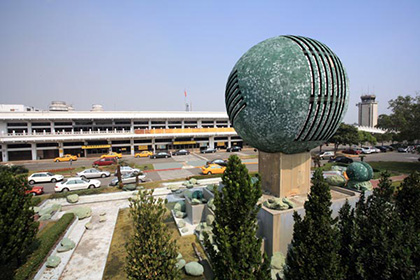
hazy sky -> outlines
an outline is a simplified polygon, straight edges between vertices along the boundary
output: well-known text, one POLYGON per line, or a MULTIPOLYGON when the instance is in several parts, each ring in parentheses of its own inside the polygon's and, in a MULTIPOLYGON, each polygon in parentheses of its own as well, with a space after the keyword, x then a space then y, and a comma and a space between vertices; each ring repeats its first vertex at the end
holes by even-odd
POLYGON ((252 46, 270 37, 287 34, 307 36, 325 43, 340 57, 349 75, 351 96, 345 122, 352 123, 357 121, 357 109, 355 105, 360 99, 361 94, 374 93, 379 103, 379 113, 387 112, 388 100, 400 95, 413 95, 420 90, 420 1, 277 1, 213 1, 196 0, 192 1, 139 1, 102 1, 72 0, 43 1, 0 0, 0 103, 14 103, 35 106, 46 110, 51 100, 62 100, 74 105, 76 110, 89 110, 92 104, 102 104, 105 110, 184 110, 184 88, 194 111, 224 111, 224 91, 227 77, 237 60, 252 46))

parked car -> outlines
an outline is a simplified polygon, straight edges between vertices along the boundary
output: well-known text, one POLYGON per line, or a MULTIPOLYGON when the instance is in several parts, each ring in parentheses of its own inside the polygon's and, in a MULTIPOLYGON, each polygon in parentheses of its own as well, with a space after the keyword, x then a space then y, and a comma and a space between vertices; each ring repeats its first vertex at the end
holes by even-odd
MULTIPOLYGON (((132 173, 136 174, 140 173, 140 170, 136 168, 133 168, 129 166, 121 166, 120 169, 121 174, 128 174, 132 173)), ((116 176, 117 174, 117 170, 115 170, 114 175, 116 176)))
POLYGON ((201 150, 200 149, 200 153, 216 153, 217 150, 213 148, 209 148, 201 150))
POLYGON ((348 154, 357 155, 361 153, 361 150, 351 149, 345 149, 347 150, 343 150, 342 153, 344 154, 348 154))
POLYGON ((343 156, 339 156, 331 158, 328 162, 344 163, 347 164, 353 163, 353 159, 343 156))
POLYGON ((383 147, 384 147, 389 151, 394 151, 394 148, 393 147, 388 145, 384 145, 383 147))
POLYGON ((387 152, 387 148, 383 146, 376 146, 374 147, 380 150, 380 152, 387 152))
POLYGON ((97 178, 102 177, 100 178, 108 177, 110 176, 110 172, 106 171, 101 171, 97 169, 93 168, 89 168, 91 169, 86 169, 82 171, 77 173, 77 176, 84 178, 97 178))
POLYGON ((64 179, 64 176, 62 175, 58 175, 48 172, 38 172, 40 173, 35 173, 28 177, 28 181, 30 185, 37 183, 44 182, 50 182, 54 183, 58 181, 60 181, 64 179))
POLYGON ((242 150, 243 149, 239 146, 234 146, 227 148, 226 151, 229 152, 238 152, 242 150))
POLYGON ((206 164, 208 165, 213 164, 217 164, 221 166, 227 166, 227 160, 219 159, 215 159, 210 161, 209 162, 208 160, 206 164))
POLYGON ((154 153, 150 151, 141 151, 143 152, 136 153, 135 156, 137 158, 144 157, 148 157, 152 155, 154 153))
POLYGON ((362 147, 361 150, 362 148, 362 153, 365 154, 370 154, 376 152, 376 149, 375 151, 370 148, 372 147, 362 147))
POLYGON ((326 151, 319 155, 320 158, 324 160, 325 159, 329 159, 335 156, 334 152, 330 151, 326 151))
POLYGON ((118 163, 117 162, 116 158, 101 158, 101 159, 94 161, 92 165, 94 167, 99 166, 103 166, 110 165, 118 163))
POLYGON ((62 182, 56 184, 55 188, 55 192, 64 192, 76 190, 86 189, 99 188, 101 184, 102 183, 98 180, 94 179, 87 179, 79 177, 72 177, 74 178, 69 178, 65 180, 62 182))
MULTIPOLYGON (((122 174, 121 179, 123 184, 134 183, 136 182, 136 174, 132 173, 122 174)), ((139 178, 139 182, 144 182, 146 181, 146 177, 143 173, 139 173, 138 178, 139 178)), ((118 185, 118 178, 116 177, 117 178, 113 178, 109 184, 109 186, 114 186, 118 185)))
POLYGON ((188 155, 191 153, 187 150, 184 149, 178 150, 171 154, 175 156, 180 155, 188 155))
POLYGON ((79 158, 76 155, 66 154, 61 157, 57 157, 53 160, 56 162, 62 162, 71 161, 75 161, 79 158))
POLYGON ((111 152, 111 153, 103 155, 101 155, 101 158, 120 158, 118 159, 122 158, 122 154, 121 153, 111 152))
POLYGON ((163 158, 167 158, 171 157, 171 154, 167 152, 159 152, 150 156, 150 159, 163 158))
POLYGON ((218 165, 219 164, 210 164, 201 167, 202 173, 207 175, 218 174, 223 174, 226 168, 226 167, 218 165))
POLYGON ((25 193, 26 194, 30 194, 35 196, 36 195, 42 195, 44 192, 44 188, 41 186, 32 186, 30 190, 26 190, 25 193))
POLYGON ((397 150, 398 152, 403 153, 407 153, 408 151, 408 147, 399 147, 397 150))

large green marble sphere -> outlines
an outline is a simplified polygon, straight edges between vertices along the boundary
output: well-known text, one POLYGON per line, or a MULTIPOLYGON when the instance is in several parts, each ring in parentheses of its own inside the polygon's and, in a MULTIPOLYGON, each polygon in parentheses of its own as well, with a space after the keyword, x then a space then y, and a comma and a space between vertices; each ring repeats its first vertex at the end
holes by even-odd
POLYGON ((342 120, 347 109, 349 97, 348 80, 344 67, 338 57, 325 45, 315 40, 298 36, 280 36, 268 39, 254 46, 241 57, 234 67, 230 75, 226 86, 225 101, 229 118, 236 131, 246 143, 263 151, 272 153, 279 152, 291 154, 307 151, 319 145, 329 139, 335 132, 342 120))

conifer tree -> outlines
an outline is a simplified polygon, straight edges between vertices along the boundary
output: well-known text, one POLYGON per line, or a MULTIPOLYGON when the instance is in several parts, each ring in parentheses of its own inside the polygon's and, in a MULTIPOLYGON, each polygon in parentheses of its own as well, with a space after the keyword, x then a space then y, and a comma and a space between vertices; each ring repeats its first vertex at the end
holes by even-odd
POLYGON ((180 273, 176 266, 176 262, 177 253, 176 242, 172 240, 164 221, 166 210, 163 199, 159 198, 157 199, 152 196, 153 191, 140 191, 136 199, 130 199, 130 213, 133 220, 134 229, 134 233, 132 237, 126 245, 127 252, 126 271, 128 279, 136 279, 171 280, 180 279, 180 273))
POLYGON ((27 187, 26 176, 13 174, 7 171, 1 171, 0 174, 0 272, 1 270, 0 279, 12 279, 13 270, 23 262, 26 256, 30 253, 30 249, 34 241, 38 227, 38 223, 34 221, 34 211, 30 209, 31 203, 31 196, 24 194, 27 187))
POLYGON ((331 195, 329 187, 323 177, 321 169, 317 169, 313 176, 311 190, 307 200, 304 205, 305 215, 303 220, 296 211, 293 216, 295 220, 293 238, 286 259, 286 264, 284 274, 287 280, 321 279, 326 280, 334 280, 343 279, 343 270, 340 265, 340 257, 339 252, 340 248, 339 233, 338 229, 334 226, 334 221, 331 216, 332 212, 330 209, 331 203, 331 195))
POLYGON ((347 199, 345 203, 339 212, 339 220, 337 226, 340 233, 340 247, 339 254, 341 257, 341 266, 343 270, 344 275, 346 275, 345 279, 352 279, 356 280, 358 278, 354 275, 355 269, 354 265, 356 258, 353 247, 355 235, 354 230, 354 209, 352 209, 347 199))
POLYGON ((397 193, 396 198, 396 205, 399 211, 404 219, 412 219, 420 234, 420 172, 413 172, 409 177, 405 178, 400 187, 400 189, 397 193))
POLYGON ((354 234, 356 234, 352 246, 355 249, 353 254, 358 259, 354 262, 357 277, 348 279, 414 279, 415 271, 415 266, 413 262, 412 255, 411 244, 407 244, 412 240, 412 232, 406 232, 405 227, 400 215, 396 210, 393 201, 393 188, 388 173, 383 173, 378 188, 374 189, 373 194, 367 198, 367 202, 363 202, 364 196, 359 200, 356 209, 354 234))
POLYGON ((215 220, 213 224, 213 239, 217 248, 212 245, 207 235, 205 233, 205 246, 211 260, 216 279, 223 280, 235 280, 239 279, 260 280, 271 279, 270 272, 269 261, 266 255, 261 253, 261 248, 262 240, 256 236, 257 230, 257 214, 261 207, 257 203, 262 194, 260 177, 257 175, 257 181, 249 175, 248 171, 237 156, 234 155, 229 158, 227 167, 222 177, 222 181, 224 186, 220 192, 215 192, 214 204, 216 208, 215 211, 215 220))

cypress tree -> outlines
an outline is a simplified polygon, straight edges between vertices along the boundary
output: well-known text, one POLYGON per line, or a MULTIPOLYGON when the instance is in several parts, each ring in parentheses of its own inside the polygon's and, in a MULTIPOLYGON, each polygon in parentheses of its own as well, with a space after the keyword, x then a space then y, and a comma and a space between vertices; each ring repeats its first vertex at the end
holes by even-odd
POLYGON ((136 199, 130 199, 130 213, 133 220, 134 230, 134 234, 126 246, 127 252, 126 271, 128 279, 150 279, 167 280, 180 279, 180 275, 179 271, 176 267, 176 262, 177 253, 176 242, 172 240, 164 221, 166 210, 163 199, 157 199, 152 196, 153 191, 140 191, 136 199))
POLYGON ((404 179, 396 196, 396 205, 403 218, 407 220, 412 218, 415 226, 420 233, 420 172, 414 172, 404 179))
POLYGON ((396 210, 393 201, 393 189, 388 173, 383 173, 378 188, 373 190, 373 195, 369 196, 364 203, 361 197, 356 209, 355 224, 355 236, 353 245, 354 251, 354 256, 357 256, 355 263, 357 279, 414 279, 415 267, 411 257, 412 255, 411 245, 407 244, 411 237, 411 232, 405 232, 405 226, 399 214, 396 210))
POLYGON ((1 270, 0 279, 12 279, 13 271, 15 268, 21 265, 29 253, 34 242, 38 227, 38 223, 34 221, 34 211, 30 209, 32 196, 24 194, 27 188, 26 175, 16 175, 3 170, 0 174, 0 272, 1 270))
POLYGON ((271 279, 270 272, 269 261, 266 255, 261 253, 261 248, 262 240, 256 236, 257 230, 257 214, 261 207, 257 203, 262 194, 260 177, 257 175, 257 181, 249 175, 248 171, 237 156, 234 155, 229 158, 226 169, 222 177, 222 181, 224 186, 220 192, 215 192, 214 202, 215 208, 215 220, 213 224, 213 239, 217 248, 212 245, 207 235, 205 233, 205 246, 211 260, 216 279, 223 280, 251 279, 266 280, 271 279))
POLYGON ((339 221, 337 225, 338 229, 340 233, 340 247, 339 254, 341 257, 341 266, 346 279, 358 279, 354 273, 356 269, 355 268, 355 263, 356 257, 354 253, 354 247, 353 249, 355 235, 354 228, 355 230, 354 221, 354 209, 352 209, 347 199, 345 203, 339 212, 339 221))
POLYGON ((312 279, 335 280, 343 278, 343 270, 340 265, 341 259, 339 253, 340 245, 338 229, 334 226, 334 221, 331 216, 332 212, 330 208, 331 204, 331 195, 329 187, 323 177, 321 169, 317 169, 313 176, 311 190, 307 200, 304 205, 305 215, 303 220, 298 213, 294 211, 294 229, 292 242, 287 255, 284 275, 287 280, 297 279, 301 280, 308 279, 312 279))

